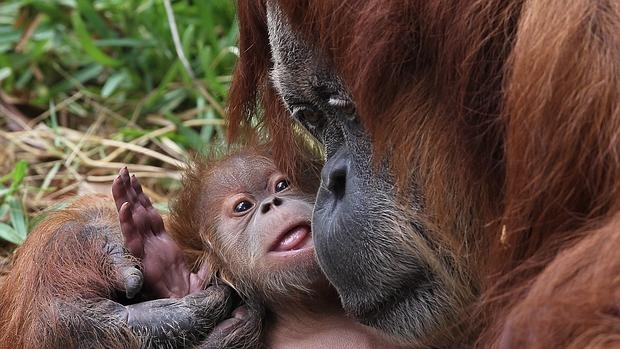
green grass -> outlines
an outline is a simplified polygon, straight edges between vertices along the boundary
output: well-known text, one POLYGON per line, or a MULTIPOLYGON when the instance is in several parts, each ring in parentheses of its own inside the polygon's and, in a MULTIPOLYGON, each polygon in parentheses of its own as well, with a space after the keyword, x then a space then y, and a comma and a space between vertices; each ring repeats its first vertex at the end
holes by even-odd
POLYGON ((189 152, 223 144, 223 112, 232 69, 236 59, 237 30, 232 0, 176 1, 172 4, 173 16, 168 18, 163 0, 4 0, 0 5, 0 239, 19 244, 23 239, 32 214, 50 206, 66 196, 91 191, 107 191, 117 169, 125 164, 140 177, 148 192, 157 201, 164 201, 178 184, 179 169, 189 152), (188 66, 184 66, 171 36, 172 24, 177 26, 181 52, 187 57, 188 66))

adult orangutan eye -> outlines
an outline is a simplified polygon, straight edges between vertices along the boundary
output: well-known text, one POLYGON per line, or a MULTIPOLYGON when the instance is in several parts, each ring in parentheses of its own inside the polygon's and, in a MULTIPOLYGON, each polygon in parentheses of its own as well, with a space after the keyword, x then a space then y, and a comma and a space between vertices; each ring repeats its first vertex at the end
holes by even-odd
POLYGON ((352 121, 356 119, 356 108, 354 104, 351 100, 347 99, 337 96, 329 97, 328 104, 333 107, 338 108, 339 112, 345 116, 348 120, 352 121))
POLYGON ((238 202, 233 209, 234 212, 237 213, 241 213, 246 211, 252 208, 254 204, 249 201, 245 200, 242 201, 238 202))
POLYGON ((324 119, 323 114, 319 111, 318 111, 313 108, 305 106, 301 106, 297 107, 292 107, 292 116, 301 122, 305 126, 313 129, 322 126, 324 119))
POLYGON ((277 193, 282 191, 288 188, 289 187, 289 183, 288 181, 284 179, 277 182, 275 186, 275 192, 277 193))

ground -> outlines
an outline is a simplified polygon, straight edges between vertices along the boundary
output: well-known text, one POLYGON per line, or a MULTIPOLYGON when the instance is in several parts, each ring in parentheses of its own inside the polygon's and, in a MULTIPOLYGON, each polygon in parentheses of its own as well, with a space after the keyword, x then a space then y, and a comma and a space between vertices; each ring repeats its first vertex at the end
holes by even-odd
POLYGON ((191 153, 223 146, 225 101, 236 56, 237 28, 234 17, 234 3, 228 0, 182 2, 141 0, 129 2, 111 0, 46 2, 22 0, 0 0, 0 271, 13 245, 6 241, 19 243, 36 223, 40 211, 56 207, 67 197, 88 192, 109 192, 111 181, 122 166, 128 165, 131 172, 139 177, 149 196, 163 208, 177 188, 181 169, 191 153))

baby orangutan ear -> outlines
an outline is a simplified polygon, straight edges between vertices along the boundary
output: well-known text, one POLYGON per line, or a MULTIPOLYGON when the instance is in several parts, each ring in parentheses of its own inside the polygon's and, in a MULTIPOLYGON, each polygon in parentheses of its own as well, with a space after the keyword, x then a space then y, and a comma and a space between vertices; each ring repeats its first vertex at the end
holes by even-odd
POLYGON ((203 237, 204 246, 205 246, 199 259, 194 263, 195 267, 192 269, 198 270, 205 276, 203 288, 209 285, 219 285, 224 284, 232 288, 236 293, 240 295, 239 289, 235 285, 234 279, 227 273, 226 268, 222 268, 222 263, 216 255, 212 246, 208 238, 203 237))

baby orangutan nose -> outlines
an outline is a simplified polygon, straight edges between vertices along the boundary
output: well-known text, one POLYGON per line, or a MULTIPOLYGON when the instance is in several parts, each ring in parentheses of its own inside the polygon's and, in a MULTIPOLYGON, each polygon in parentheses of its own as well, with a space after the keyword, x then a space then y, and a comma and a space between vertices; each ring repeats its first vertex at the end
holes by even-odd
POLYGON ((260 210, 260 211, 262 214, 266 214, 271 208, 272 204, 274 206, 279 206, 281 205, 283 201, 282 199, 278 197, 274 197, 273 200, 270 201, 262 204, 260 210))

